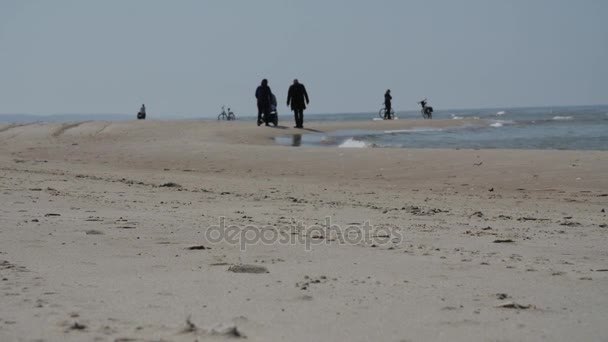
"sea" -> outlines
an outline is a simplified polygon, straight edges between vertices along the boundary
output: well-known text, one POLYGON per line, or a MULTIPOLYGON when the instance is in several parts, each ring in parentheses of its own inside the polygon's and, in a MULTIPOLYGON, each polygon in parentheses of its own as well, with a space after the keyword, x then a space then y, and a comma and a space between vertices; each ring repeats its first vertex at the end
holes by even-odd
MULTIPOLYGON (((436 110, 433 114, 433 119, 461 120, 464 124, 448 128, 425 127, 420 111, 396 112, 397 119, 421 119, 421 125, 413 129, 376 131, 372 130, 339 130, 327 133, 310 131, 305 131, 301 134, 285 135, 276 138, 276 143, 292 146, 330 146, 346 148, 439 148, 462 149, 530 149, 553 150, 608 150, 608 105, 594 106, 524 108, 503 108, 460 110, 436 110)), ((324 121, 365 120, 381 120, 376 113, 359 113, 355 114, 334 114, 305 116, 305 120, 324 121)))

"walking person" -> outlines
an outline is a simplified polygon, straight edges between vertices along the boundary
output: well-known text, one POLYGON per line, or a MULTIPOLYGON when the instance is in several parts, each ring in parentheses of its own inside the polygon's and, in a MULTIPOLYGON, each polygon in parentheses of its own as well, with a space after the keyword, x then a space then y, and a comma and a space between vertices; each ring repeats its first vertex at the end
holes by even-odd
POLYGON ((392 112, 392 98, 390 89, 388 89, 384 95, 385 112, 384 117, 385 120, 388 120, 392 119, 391 110, 392 112))
POLYGON ((268 119, 271 110, 272 96, 272 92, 268 84, 267 79, 263 79, 260 86, 256 90, 255 96, 257 100, 258 114, 257 125, 260 126, 264 121, 266 124, 266 126, 269 126, 268 119))
POLYGON ((293 128, 303 128, 303 113, 306 108, 306 105, 309 104, 309 97, 306 90, 305 86, 296 79, 294 79, 293 84, 289 87, 287 101, 287 106, 291 106, 291 108, 294 112, 294 117, 296 126, 293 128))

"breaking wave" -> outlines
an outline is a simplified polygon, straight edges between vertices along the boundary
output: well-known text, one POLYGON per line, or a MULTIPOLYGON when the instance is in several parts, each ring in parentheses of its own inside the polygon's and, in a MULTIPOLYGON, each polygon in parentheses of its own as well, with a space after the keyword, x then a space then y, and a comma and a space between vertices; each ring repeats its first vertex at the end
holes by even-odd
POLYGON ((345 141, 341 143, 338 147, 343 148, 364 148, 368 147, 368 144, 365 142, 357 140, 353 138, 350 138, 345 141))

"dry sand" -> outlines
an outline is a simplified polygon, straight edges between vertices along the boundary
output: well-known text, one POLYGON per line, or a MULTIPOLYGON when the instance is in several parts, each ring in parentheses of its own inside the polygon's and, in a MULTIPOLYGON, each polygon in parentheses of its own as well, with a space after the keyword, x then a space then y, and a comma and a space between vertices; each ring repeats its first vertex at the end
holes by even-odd
MULTIPOLYGON (((245 338, 252 341, 574 341, 608 340, 608 289, 608 152, 483 150, 351 149, 277 146, 271 137, 298 132, 294 129, 257 127, 247 122, 149 121, 131 122, 35 123, 0 127, 0 341, 188 341, 245 338), (252 234, 266 232, 270 243, 249 243, 244 250, 236 243, 208 241, 220 217, 252 234), (338 233, 337 226, 351 233, 368 232, 370 239, 347 239, 338 233), (323 224, 328 217, 336 227, 330 233, 305 228, 323 224), (292 243, 276 242, 272 238, 292 239, 292 243)), ((307 123, 309 130, 360 129, 399 129, 430 125, 440 127, 458 124, 451 121, 402 120, 390 122, 307 123)))

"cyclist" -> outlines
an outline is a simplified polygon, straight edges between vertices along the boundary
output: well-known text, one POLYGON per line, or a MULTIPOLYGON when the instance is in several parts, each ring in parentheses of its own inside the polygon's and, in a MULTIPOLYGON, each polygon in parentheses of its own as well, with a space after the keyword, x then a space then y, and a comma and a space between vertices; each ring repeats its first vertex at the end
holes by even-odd
POLYGON ((422 109, 422 112, 423 116, 426 116, 426 118, 430 119, 432 118, 433 108, 429 106, 427 106, 427 100, 426 98, 417 103, 421 104, 422 109))
POLYGON ((385 112, 384 117, 385 120, 390 119, 388 120, 392 119, 391 115, 392 105, 391 101, 392 101, 391 91, 389 88, 384 95, 385 112))
POLYGON ((146 117, 146 109, 145 104, 142 104, 142 105, 137 115, 137 118, 140 119, 145 119, 146 117))

